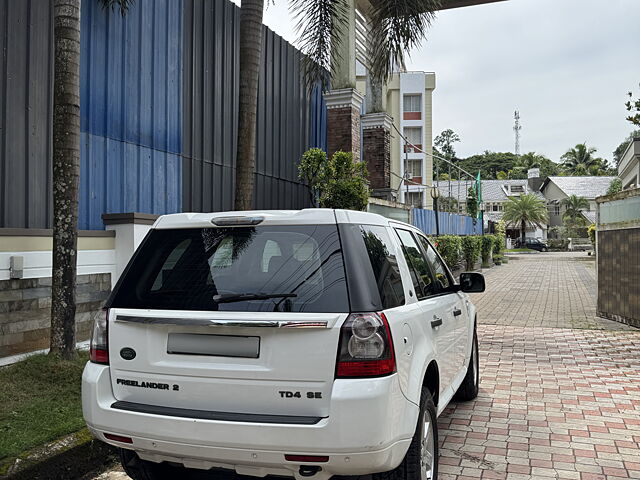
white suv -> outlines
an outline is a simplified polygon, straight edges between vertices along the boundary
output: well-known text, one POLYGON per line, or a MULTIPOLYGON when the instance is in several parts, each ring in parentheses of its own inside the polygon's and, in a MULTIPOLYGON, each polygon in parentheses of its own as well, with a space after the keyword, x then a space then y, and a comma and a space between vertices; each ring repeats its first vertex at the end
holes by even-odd
POLYGON ((83 413, 94 436, 119 448, 124 470, 136 480, 183 476, 191 469, 227 468, 250 476, 280 475, 325 480, 334 475, 376 474, 375 478, 436 479, 438 451, 437 418, 455 394, 464 401, 477 396, 479 379, 475 308, 464 292, 484 291, 484 278, 478 273, 463 273, 459 286, 429 240, 417 228, 373 214, 339 210, 311 209, 299 211, 268 211, 180 214, 160 217, 133 257, 95 323, 91 344, 91 359, 83 373, 83 413))

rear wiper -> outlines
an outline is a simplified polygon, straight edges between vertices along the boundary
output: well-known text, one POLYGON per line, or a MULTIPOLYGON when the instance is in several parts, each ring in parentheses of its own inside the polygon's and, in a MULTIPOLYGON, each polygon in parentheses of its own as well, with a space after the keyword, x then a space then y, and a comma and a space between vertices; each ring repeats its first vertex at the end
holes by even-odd
POLYGON ((256 300, 264 300, 274 298, 290 298, 297 297, 297 294, 293 293, 269 293, 271 294, 263 293, 243 293, 239 294, 232 294, 214 295, 213 298, 214 302, 219 303, 227 303, 243 301, 256 300))

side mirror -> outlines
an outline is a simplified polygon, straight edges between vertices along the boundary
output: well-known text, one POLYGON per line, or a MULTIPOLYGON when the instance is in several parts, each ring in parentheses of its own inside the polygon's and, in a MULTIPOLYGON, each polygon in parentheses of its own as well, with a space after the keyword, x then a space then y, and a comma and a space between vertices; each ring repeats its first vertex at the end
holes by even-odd
POLYGON ((460 275, 460 291, 468 293, 481 293, 485 291, 485 280, 483 275, 479 273, 471 272, 465 272, 460 275))

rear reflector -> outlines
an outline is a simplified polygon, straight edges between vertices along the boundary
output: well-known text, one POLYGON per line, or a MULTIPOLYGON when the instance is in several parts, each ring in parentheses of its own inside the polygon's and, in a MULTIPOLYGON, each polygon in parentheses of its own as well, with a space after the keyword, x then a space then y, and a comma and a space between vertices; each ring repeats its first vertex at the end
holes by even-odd
POLYGON ((301 463, 325 463, 329 461, 329 456, 317 456, 299 455, 295 455, 285 454, 285 460, 292 462, 301 463))
POLYGON ((133 442, 132 438, 123 436, 106 433, 104 433, 105 438, 106 438, 110 440, 122 443, 130 444, 134 443, 133 442))

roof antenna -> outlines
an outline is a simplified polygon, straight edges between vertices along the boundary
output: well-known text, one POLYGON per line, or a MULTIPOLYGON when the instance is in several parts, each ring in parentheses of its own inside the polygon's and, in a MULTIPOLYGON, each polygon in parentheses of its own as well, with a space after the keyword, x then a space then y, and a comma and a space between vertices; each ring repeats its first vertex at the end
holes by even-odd
POLYGON ((515 123, 513 129, 515 133, 515 152, 516 156, 520 156, 520 132, 522 129, 522 127, 520 123, 520 115, 518 110, 516 110, 514 115, 515 123))

